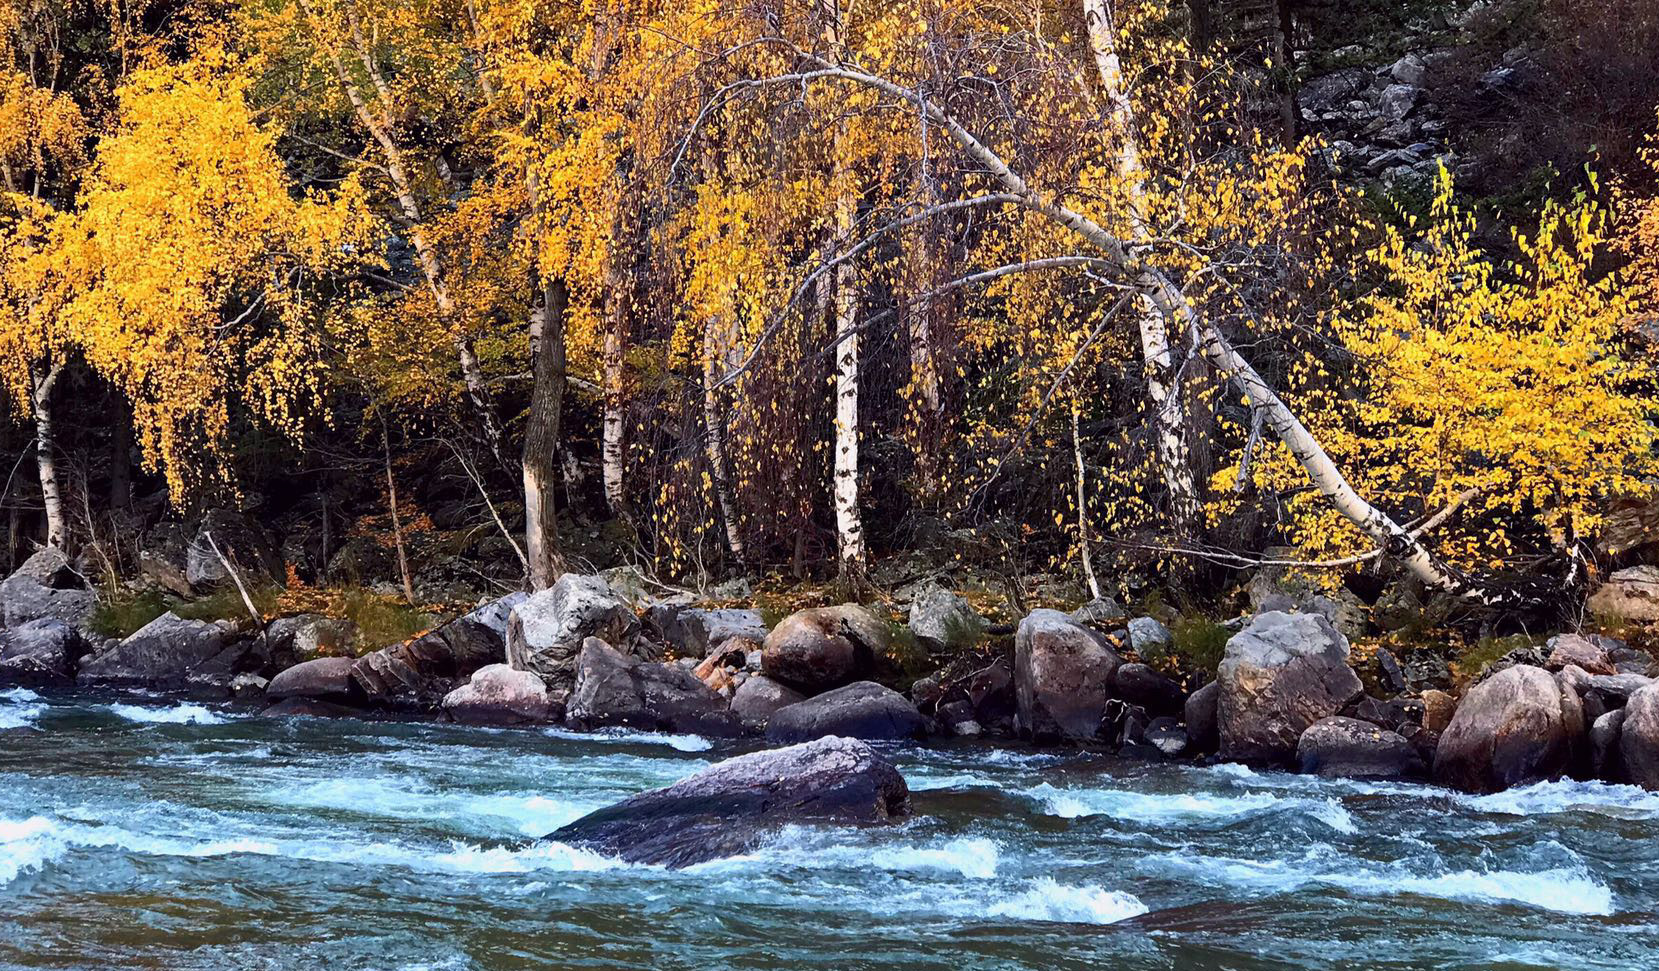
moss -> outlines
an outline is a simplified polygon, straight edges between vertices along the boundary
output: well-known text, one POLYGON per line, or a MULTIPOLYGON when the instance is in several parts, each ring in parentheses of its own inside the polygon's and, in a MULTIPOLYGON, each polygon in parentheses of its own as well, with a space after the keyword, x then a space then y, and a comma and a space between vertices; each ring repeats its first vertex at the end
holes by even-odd
POLYGON ((1491 665, 1513 651, 1540 647, 1543 640, 1524 634, 1517 634, 1500 637, 1484 637, 1456 652, 1450 663, 1455 683, 1461 686, 1469 684, 1491 665))
POLYGON ((357 646, 359 652, 367 652, 406 641, 432 628, 440 619, 422 608, 413 607, 396 597, 377 594, 367 589, 352 587, 339 589, 331 599, 327 615, 351 621, 359 630, 357 646))
MULTIPOLYGON (((178 616, 186 620, 227 621, 240 625, 249 621, 249 611, 238 589, 233 585, 218 589, 206 595, 190 601, 176 603, 171 609, 178 616)), ((259 613, 264 617, 275 611, 282 592, 281 588, 273 586, 253 589, 250 594, 259 613)))

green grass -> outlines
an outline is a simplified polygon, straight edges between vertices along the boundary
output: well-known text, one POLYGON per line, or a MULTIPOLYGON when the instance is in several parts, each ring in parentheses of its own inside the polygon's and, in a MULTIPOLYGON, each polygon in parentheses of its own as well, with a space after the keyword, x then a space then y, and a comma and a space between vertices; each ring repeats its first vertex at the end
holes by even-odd
POLYGON ((1170 652, 1184 672, 1213 674, 1222 660, 1230 633, 1224 626, 1199 616, 1185 615, 1176 619, 1170 626, 1172 641, 1170 652))
POLYGON ((156 619, 169 609, 168 598, 158 591, 149 590, 136 593, 122 591, 114 597, 101 598, 94 609, 89 622, 93 631, 105 637, 124 638, 156 619))

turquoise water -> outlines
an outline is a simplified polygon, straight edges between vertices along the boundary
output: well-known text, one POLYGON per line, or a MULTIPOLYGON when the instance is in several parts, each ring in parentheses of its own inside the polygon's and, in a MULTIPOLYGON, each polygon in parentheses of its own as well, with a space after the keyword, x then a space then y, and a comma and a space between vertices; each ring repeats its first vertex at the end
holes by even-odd
POLYGON ((0 968, 308 969, 745 968, 926 969, 1659 968, 1659 794, 1597 784, 1553 783, 1482 798, 1404 784, 1335 783, 1245 769, 1134 765, 1089 755, 968 747, 908 748, 891 753, 913 788, 916 818, 891 829, 788 829, 754 854, 675 872, 630 865, 534 838, 632 792, 669 783, 735 751, 694 737, 577 734, 343 720, 266 721, 226 709, 157 700, 54 702, 17 689, 0 692, 0 968))

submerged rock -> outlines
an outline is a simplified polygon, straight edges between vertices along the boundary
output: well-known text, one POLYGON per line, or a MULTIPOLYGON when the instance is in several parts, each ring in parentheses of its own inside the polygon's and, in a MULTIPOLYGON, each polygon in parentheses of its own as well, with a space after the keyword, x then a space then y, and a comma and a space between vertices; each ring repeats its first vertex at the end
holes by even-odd
POLYGON ((792 744, 828 736, 837 736, 869 740, 893 740, 923 738, 927 733, 928 722, 911 702, 896 692, 873 682, 857 682, 776 710, 768 721, 766 733, 768 741, 777 744, 792 744))
POLYGON ((641 628, 631 608, 613 592, 603 578, 570 573, 560 578, 551 588, 537 592, 510 609, 505 640, 507 662, 515 669, 531 671, 551 686, 569 685, 575 674, 576 658, 586 639, 592 637, 622 649, 632 649, 641 628))
POLYGON ((1363 685, 1349 665, 1348 640, 1321 615, 1268 612, 1255 617, 1245 629, 1229 639, 1218 673, 1219 692, 1217 702, 1220 756, 1228 760, 1286 765, 1294 760, 1301 734, 1316 721, 1334 715, 1363 694, 1363 685))
POLYGON ((1301 771, 1329 778, 1395 778, 1421 776, 1426 768, 1418 753, 1408 740, 1396 732, 1382 728, 1370 722, 1341 716, 1320 719, 1304 731, 1298 743, 1297 758, 1301 771))
POLYGON ((587 639, 578 658, 575 684, 568 702, 567 720, 576 728, 627 727, 644 730, 688 733, 717 737, 732 737, 742 733, 742 725, 729 708, 726 700, 683 666, 648 662, 625 655, 597 638, 587 639))
POLYGON ((681 867, 746 852, 783 824, 818 822, 866 825, 891 822, 909 814, 909 790, 898 771, 865 743, 847 738, 824 738, 809 743, 731 758, 666 788, 641 793, 556 830, 547 838, 637 863, 681 867))
POLYGON ((1099 731, 1111 680, 1122 660, 1097 631, 1081 626, 1064 613, 1040 608, 1024 618, 1016 632, 1014 677, 1017 708, 1016 723, 1021 734, 1040 741, 1093 739, 1099 731))
POLYGON ((811 694, 848 683, 869 672, 876 658, 887 653, 892 638, 886 623, 864 608, 851 604, 837 606, 805 609, 786 618, 765 637, 762 653, 762 669, 766 675, 811 694))
POLYGON ((470 681, 452 691, 443 699, 442 707, 457 722, 482 725, 513 725, 543 723, 554 719, 554 706, 545 683, 531 672, 517 671, 503 663, 484 666, 473 674, 470 681))
POLYGON ((1470 792, 1491 792, 1566 775, 1576 764, 1583 750, 1586 731, 1581 704, 1576 693, 1540 667, 1519 665, 1506 669, 1475 686, 1461 702, 1446 731, 1441 736, 1434 764, 1435 781, 1470 792))

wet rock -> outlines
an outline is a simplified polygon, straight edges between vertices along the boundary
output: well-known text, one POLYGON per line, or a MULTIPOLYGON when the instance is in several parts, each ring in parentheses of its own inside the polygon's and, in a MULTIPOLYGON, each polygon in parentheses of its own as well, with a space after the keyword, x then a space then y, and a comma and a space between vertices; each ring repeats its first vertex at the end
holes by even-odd
POLYGON ((1659 685, 1650 685, 1632 695, 1623 710, 1624 716, 1621 726, 1619 752, 1625 774, 1630 782, 1651 790, 1659 790, 1659 685))
POLYGON ((403 710, 424 710, 440 704, 442 699, 483 666, 501 662, 506 654, 506 632, 511 612, 528 598, 522 591, 490 602, 457 619, 402 644, 393 645, 360 657, 352 675, 367 701, 373 705, 403 710))
POLYGON ((1216 751, 1219 744, 1218 704, 1220 684, 1212 681, 1191 694, 1183 706, 1183 718, 1191 750, 1196 754, 1205 754, 1216 751))
POLYGON ((1218 673, 1219 752, 1223 758, 1254 763, 1288 764, 1294 759, 1300 735, 1314 722, 1337 713, 1363 693, 1363 685, 1348 664, 1350 651, 1347 639, 1320 615, 1271 612, 1256 616, 1244 630, 1229 639, 1218 673))
POLYGON ((759 643, 767 637, 768 629, 760 612, 752 609, 722 608, 718 609, 694 608, 668 604, 660 604, 651 606, 646 615, 647 622, 672 652, 682 656, 705 657, 714 649, 733 639, 743 639, 759 643))
POLYGON ((988 624, 966 599, 949 590, 935 588, 918 595, 911 603, 908 618, 908 625, 912 633, 931 651, 955 651, 970 648, 984 637, 988 624))
POLYGON ((533 673, 515 670, 503 663, 485 665, 474 673, 469 682, 446 695, 442 703, 443 709, 457 722, 482 725, 513 725, 543 723, 553 720, 554 710, 546 685, 533 673))
POLYGON ((1024 619, 1016 632, 1014 675, 1017 708, 1016 723, 1021 734, 1039 741, 1092 739, 1096 735, 1109 694, 1110 679, 1122 661, 1099 633, 1075 623, 1065 613, 1039 608, 1024 619))
POLYGON ((268 706, 260 712, 261 717, 281 718, 305 717, 303 718, 348 718, 361 717, 362 712, 354 708, 318 699, 301 697, 291 697, 268 706))
POLYGON ((1304 731, 1298 742, 1296 757, 1302 772, 1329 778, 1399 778, 1422 776, 1425 767, 1418 753, 1403 736, 1367 721, 1334 715, 1315 722, 1304 731))
POLYGON ((1164 758, 1177 758, 1187 754, 1189 743, 1188 734, 1176 719, 1169 717, 1161 717, 1153 720, 1146 728, 1144 734, 1144 741, 1156 749, 1164 758))
POLYGON ((575 727, 587 730, 605 727, 627 727, 645 730, 689 733, 714 737, 732 737, 741 734, 742 726, 723 698, 701 681, 690 671, 677 665, 643 661, 622 653, 597 638, 587 638, 579 655, 574 687, 568 703, 567 720, 575 727))
POLYGON ((1605 713, 1595 720, 1589 732, 1589 740, 1592 776, 1603 781, 1615 782, 1622 781, 1626 776, 1620 751, 1623 723, 1626 716, 1622 708, 1605 713))
POLYGON ((772 714, 782 708, 805 700, 806 696, 790 687, 763 675, 753 675, 736 688, 729 706, 747 732, 758 734, 764 733, 772 714))
POLYGON ((1614 572, 1588 599, 1586 606, 1592 613, 1605 618, 1646 623, 1659 620, 1659 566, 1639 565, 1614 572))
POLYGON ((1182 711, 1186 696, 1179 684, 1145 664, 1137 663, 1126 663, 1116 667, 1111 680, 1111 692, 1113 696, 1143 707, 1155 715, 1167 715, 1182 711))
POLYGON ((828 736, 875 740, 921 739, 928 733, 928 723, 915 706, 900 694, 874 682, 856 682, 779 709, 773 713, 767 724, 766 737, 772 744, 792 744, 828 736))
POLYGON ((885 655, 890 647, 890 632, 887 624, 862 607, 846 604, 832 607, 810 608, 790 615, 768 634, 763 645, 762 669, 766 675, 810 694, 848 683, 868 673, 874 666, 875 658, 885 655))
POLYGON ((84 686, 136 687, 181 687, 191 669, 219 655, 232 639, 226 630, 214 624, 197 620, 184 620, 169 611, 114 646, 83 662, 77 674, 77 682, 84 686))
POLYGON ((74 664, 84 649, 84 643, 76 630, 58 618, 39 618, 14 629, 0 632, 0 682, 37 686, 72 682, 74 678, 74 664))
POLYGON ((529 671, 541 677, 549 686, 568 685, 575 676, 576 658, 587 638, 593 637, 632 653, 640 630, 639 620, 625 602, 614 594, 602 578, 571 573, 560 578, 551 588, 532 594, 510 609, 505 638, 507 662, 515 669, 529 671))
POLYGON ((1602 646, 1582 636, 1574 634, 1562 634, 1550 639, 1546 646, 1549 652, 1545 667, 1552 671, 1559 671, 1571 664, 1590 674, 1613 675, 1618 673, 1613 661, 1602 646))
POLYGON ((1133 618, 1128 623, 1129 645, 1143 658, 1155 658, 1168 652, 1173 644, 1173 635, 1167 627, 1154 618, 1147 616, 1133 618))
POLYGON ((800 745, 741 756, 721 762, 667 788, 645 792, 591 814, 552 833, 549 838, 635 863, 680 867, 747 852, 784 824, 821 823, 844 825, 884 824, 909 815, 909 794, 903 778, 893 766, 863 742, 842 738, 826 738, 800 745))
POLYGON ((1584 751, 1586 728, 1579 697, 1539 666, 1516 665, 1473 687, 1461 702, 1447 730, 1442 734, 1434 763, 1435 781, 1470 792, 1490 792, 1565 775, 1575 767, 1584 751))
POLYGON ((278 673, 269 683, 266 692, 268 699, 277 700, 299 697, 343 703, 361 700, 361 694, 356 688, 352 676, 355 660, 347 657, 325 657, 303 662, 278 673))

